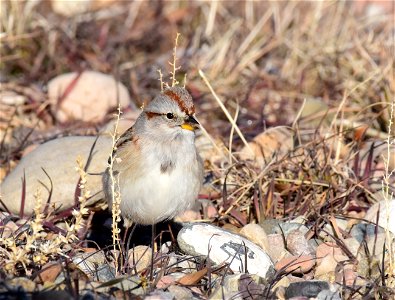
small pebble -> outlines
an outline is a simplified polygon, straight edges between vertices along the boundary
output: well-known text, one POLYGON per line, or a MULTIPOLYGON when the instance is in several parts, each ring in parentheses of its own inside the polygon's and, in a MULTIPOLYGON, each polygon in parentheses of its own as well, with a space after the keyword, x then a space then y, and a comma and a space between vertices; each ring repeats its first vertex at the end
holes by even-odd
POLYGON ((274 262, 276 262, 283 258, 291 255, 285 248, 285 244, 283 235, 281 234, 271 234, 269 235, 268 236, 268 243, 270 246, 268 250, 269 255, 273 261, 274 262))
POLYGON ((218 216, 218 212, 216 208, 214 206, 210 205, 208 205, 206 209, 208 210, 206 210, 207 216, 207 218, 211 219, 216 217, 218 216))
POLYGON ((322 260, 323 259, 328 256, 333 256, 335 260, 339 261, 340 262, 344 258, 344 254, 338 245, 334 243, 322 243, 322 244, 318 246, 316 250, 317 264, 320 264, 322 260))
POLYGON ((263 249, 263 250, 268 251, 269 247, 268 240, 268 238, 265 232, 261 226, 257 224, 247 224, 240 230, 240 234, 243 236, 247 238, 251 241, 255 243, 263 249))
POLYGON ((330 287, 328 283, 324 281, 318 281, 312 280, 314 281, 308 281, 294 282, 289 285, 286 289, 285 297, 288 299, 294 297, 298 297, 302 296, 311 298, 312 297, 317 297, 318 294, 323 290, 329 290, 330 287))
POLYGON ((153 291, 144 297, 144 300, 174 300, 174 299, 173 295, 169 292, 165 292, 160 290, 157 290, 153 291))
POLYGON ((174 276, 170 275, 166 275, 159 279, 159 280, 156 286, 156 288, 160 289, 164 289, 171 285, 172 284, 176 281, 176 278, 174 276))
POLYGON ((191 210, 187 210, 179 215, 175 217, 174 221, 179 223, 190 222, 198 220, 201 220, 201 216, 200 212, 193 210, 189 209, 191 210))
POLYGON ((280 260, 280 261, 276 263, 275 268, 278 272, 281 269, 287 273, 299 274, 303 274, 308 272, 312 269, 316 262, 314 256, 310 255, 303 255, 301 256, 293 256, 284 258, 280 260))
POLYGON ((292 230, 288 235, 286 241, 287 249, 294 255, 306 255, 313 254, 314 252, 312 248, 309 244, 302 231, 298 230, 292 230))
POLYGON ((128 251, 128 261, 129 267, 133 269, 133 270, 137 270, 137 274, 138 273, 145 269, 149 267, 151 263, 152 253, 152 249, 149 247, 140 245, 133 248, 128 251))
POLYGON ((174 296, 175 300, 188 300, 193 298, 193 296, 192 292, 188 288, 176 285, 171 285, 168 287, 168 291, 174 296))

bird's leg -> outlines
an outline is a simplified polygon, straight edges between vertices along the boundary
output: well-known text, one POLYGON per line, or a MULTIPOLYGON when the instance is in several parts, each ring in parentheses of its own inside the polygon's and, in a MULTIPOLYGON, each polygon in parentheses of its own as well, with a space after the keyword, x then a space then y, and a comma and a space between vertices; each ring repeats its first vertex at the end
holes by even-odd
POLYGON ((123 236, 123 240, 122 240, 124 243, 125 244, 126 239, 128 231, 129 231, 129 229, 133 224, 134 223, 129 220, 125 218, 124 219, 123 218, 124 222, 125 231, 123 236))
POLYGON ((151 244, 152 248, 151 263, 150 276, 150 280, 151 284, 153 282, 153 278, 154 262, 154 257, 155 249, 154 251, 155 245, 155 224, 152 224, 152 235, 151 244))
MULTIPOLYGON (((125 245, 125 267, 130 267, 126 265, 129 260, 129 252, 131 239, 135 230, 137 226, 137 223, 134 223, 132 226, 132 228, 127 240, 127 243, 125 245)), ((124 242, 127 236, 125 232, 124 240, 124 242)), ((131 227, 129 227, 125 230, 127 230, 131 227)), ((137 270, 136 273, 137 275, 137 270)))
POLYGON ((169 232, 171 237, 172 243, 174 244, 176 243, 176 239, 173 233, 172 228, 170 224, 171 223, 166 224, 168 225, 169 232))

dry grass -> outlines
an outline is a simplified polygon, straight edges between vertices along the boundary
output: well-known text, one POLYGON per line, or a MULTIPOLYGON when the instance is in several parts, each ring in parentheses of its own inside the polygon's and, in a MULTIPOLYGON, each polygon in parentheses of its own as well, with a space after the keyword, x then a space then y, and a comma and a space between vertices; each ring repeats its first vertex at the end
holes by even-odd
POLYGON ((86 202, 90 195, 89 191, 85 189, 86 177, 82 160, 78 158, 76 170, 80 173, 78 207, 72 211, 72 218, 67 222, 63 224, 64 230, 60 227, 55 226, 53 208, 44 203, 39 189, 35 195, 35 202, 34 215, 27 221, 22 219, 16 223, 13 222, 14 217, 3 215, 2 219, 0 240, 1 244, 0 250, 1 266, 6 274, 11 274, 19 276, 22 274, 37 276, 32 272, 37 272, 49 262, 66 259, 73 255, 79 247, 75 247, 78 242, 86 236, 86 225, 85 218, 89 214, 86 202))
MULTIPOLYGON (((188 4, 182 1, 160 2, 116 2, 110 6, 68 20, 54 14, 47 3, 6 1, 1 12, 0 34, 1 49, 0 93, 13 91, 24 98, 23 104, 15 106, 0 101, 1 177, 10 171, 20 159, 26 147, 55 136, 70 133, 95 134, 102 124, 71 123, 59 125, 51 112, 45 92, 45 85, 49 79, 64 72, 90 69, 112 74, 127 85, 136 104, 140 106, 163 88, 163 82, 183 82, 188 73, 187 87, 195 99, 199 120, 204 126, 204 132, 214 146, 212 155, 206 158, 206 173, 211 183, 202 196, 210 200, 220 214, 209 221, 220 226, 231 224, 237 227, 271 218, 288 219, 303 216, 312 229, 309 236, 318 238, 335 216, 350 220, 360 219, 371 205, 379 200, 393 198, 394 186, 393 166, 389 158, 394 145, 394 103, 395 99, 393 17, 389 11, 373 16, 358 11, 356 3, 327 1, 313 2, 192 2, 188 4), (263 166, 240 158, 239 151, 256 135, 267 129, 279 125, 291 126, 295 133, 294 147, 284 154, 266 157, 268 163, 263 166), (172 40, 178 31, 182 34, 177 48, 181 69, 177 70, 172 40), (313 102, 318 103, 321 111, 310 116, 303 110, 313 102), (158 75, 157 70, 166 70, 173 57, 171 76, 158 75), (380 143, 386 143, 388 149, 385 153, 379 152, 380 143)), ((13 237, 2 237, 1 255, 4 259, 2 279, 11 274, 28 277, 48 261, 56 260, 67 252, 64 248, 66 244, 75 245, 84 242, 69 237, 66 231, 55 234, 50 227, 41 227, 50 215, 37 214, 26 224, 17 224, 19 234, 13 237), (59 240, 49 254, 33 257, 32 246, 20 252, 22 245, 34 245, 42 240, 40 234, 55 235, 59 240)), ((388 268, 363 279, 371 285, 371 291, 358 287, 344 287, 344 297, 389 297, 394 286, 395 251, 389 251, 388 268)), ((213 278, 221 278, 228 270, 220 267, 199 281, 199 288, 206 297, 211 293, 213 278)), ((155 263, 163 269, 157 276, 162 276, 173 270, 165 255, 155 263)), ((72 218, 69 229, 77 231, 85 212, 72 218)), ((389 249, 393 249, 393 242, 388 233, 389 249)), ((269 287, 282 277, 278 274, 269 287)), ((196 269, 201 270, 205 264, 197 264, 196 269)), ((37 206, 42 201, 37 194, 37 206)), ((274 292, 267 289, 266 296, 274 292)))

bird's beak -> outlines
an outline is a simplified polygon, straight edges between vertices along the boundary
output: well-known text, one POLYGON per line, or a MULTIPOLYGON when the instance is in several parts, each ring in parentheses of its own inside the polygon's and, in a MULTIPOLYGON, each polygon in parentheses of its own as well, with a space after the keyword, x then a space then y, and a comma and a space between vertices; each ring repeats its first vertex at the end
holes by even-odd
POLYGON ((181 126, 182 129, 193 131, 198 128, 199 124, 199 123, 193 116, 189 115, 188 115, 184 122, 181 126))

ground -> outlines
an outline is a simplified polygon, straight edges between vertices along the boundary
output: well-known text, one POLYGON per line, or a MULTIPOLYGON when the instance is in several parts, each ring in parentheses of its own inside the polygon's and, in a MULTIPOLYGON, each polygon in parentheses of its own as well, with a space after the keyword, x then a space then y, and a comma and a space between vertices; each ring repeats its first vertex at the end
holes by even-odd
MULTIPOLYGON (((390 203, 394 190, 394 56, 394 3, 389 1, 309 2, 278 1, 266 2, 233 1, 221 2, 146 1, 83 1, 75 12, 65 1, 3 1, 1 11, 0 130, 0 181, 4 179, 33 148, 46 141, 69 135, 95 136, 116 119, 116 102, 102 108, 92 102, 87 108, 94 113, 92 118, 77 112, 84 101, 76 102, 66 108, 78 82, 88 70, 110 75, 126 87, 122 108, 128 127, 144 105, 161 90, 160 71, 163 75, 162 82, 172 83, 172 76, 191 93, 202 128, 197 139, 205 165, 205 183, 199 197, 199 206, 177 220, 204 222, 238 233, 249 224, 260 224, 270 238, 275 238, 267 227, 274 218, 283 224, 301 223, 309 230, 303 234, 305 240, 329 243, 331 249, 347 259, 351 276, 339 276, 339 261, 333 278, 323 276, 322 261, 317 255, 318 247, 310 254, 315 266, 297 274, 286 265, 277 265, 274 277, 255 280, 257 296, 245 294, 244 279, 238 281, 242 297, 284 297, 286 283, 275 285, 285 278, 290 281, 318 279, 340 285, 342 298, 388 299, 395 294, 395 262, 393 235, 384 229, 387 250, 379 260, 370 252, 354 255, 345 240, 356 237, 356 229, 375 202, 390 203), (75 72, 64 92, 53 99, 50 80, 67 72, 75 72), (176 33, 180 35, 174 52, 176 33)), ((157 257, 153 282, 150 281, 150 267, 135 267, 122 256, 116 263, 113 257, 116 249, 110 253, 105 240, 98 246, 88 243, 88 237, 96 234, 95 228, 108 228, 111 243, 111 225, 106 227, 102 203, 86 204, 87 195, 82 193, 76 206, 66 211, 39 212, 44 199, 37 193, 33 217, 2 214, 0 246, 0 277, 7 285, 0 287, 3 295, 13 295, 19 279, 26 292, 61 291, 72 297, 85 290, 102 297, 133 298, 152 290, 176 293, 169 287, 182 286, 204 300, 216 294, 215 279, 230 276, 227 267, 212 268, 209 262, 189 256, 179 249, 174 236, 170 236, 166 252, 157 257), (88 253, 99 253, 97 264, 116 270, 118 279, 89 277, 75 259, 88 253), (135 290, 118 286, 126 274, 135 279, 135 290), (192 269, 185 265, 175 267, 168 262, 173 259, 191 261, 192 269), (187 275, 176 285, 175 272, 187 275)), ((87 89, 94 100, 106 93, 92 84, 87 89)), ((76 163, 80 184, 84 185, 84 162, 76 163)), ((147 244, 143 233, 140 241, 133 241, 133 245, 147 244)), ((369 250, 369 240, 359 242, 369 250)), ((375 229, 375 241, 379 239, 380 229, 375 229)), ((81 185, 78 192, 87 190, 81 185)))

